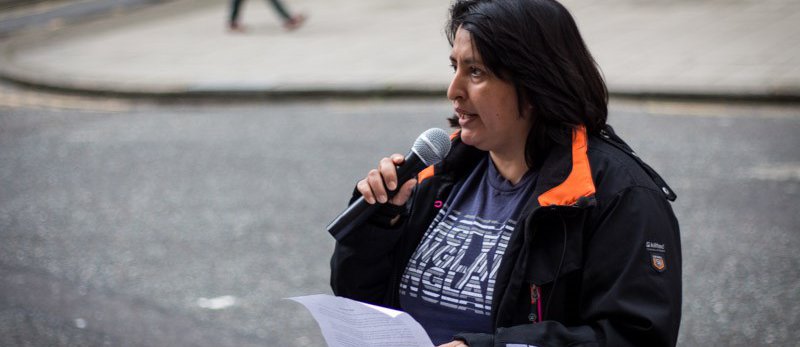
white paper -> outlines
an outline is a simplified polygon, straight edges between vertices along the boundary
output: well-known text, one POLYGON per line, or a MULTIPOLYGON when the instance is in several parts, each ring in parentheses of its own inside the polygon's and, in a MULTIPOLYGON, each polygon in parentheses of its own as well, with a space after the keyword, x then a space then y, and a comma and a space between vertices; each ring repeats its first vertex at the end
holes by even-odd
POLYGON ((345 298, 322 294, 288 298, 305 306, 316 320, 329 347, 430 347, 434 345, 420 324, 414 320, 411 316, 404 312, 368 304, 345 298))

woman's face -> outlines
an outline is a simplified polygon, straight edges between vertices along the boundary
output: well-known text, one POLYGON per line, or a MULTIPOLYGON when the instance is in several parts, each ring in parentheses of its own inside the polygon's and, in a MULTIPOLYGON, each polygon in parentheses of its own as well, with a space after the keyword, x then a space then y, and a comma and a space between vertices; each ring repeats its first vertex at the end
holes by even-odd
POLYGON ((513 85, 509 82, 502 80, 486 68, 480 55, 473 45, 470 32, 459 28, 456 33, 450 58, 455 73, 446 94, 453 103, 461 128, 461 137, 464 143, 474 146, 482 150, 498 153, 514 153, 514 151, 524 150, 525 141, 531 125, 532 116, 529 107, 524 111, 524 117, 520 117, 517 94, 513 85))

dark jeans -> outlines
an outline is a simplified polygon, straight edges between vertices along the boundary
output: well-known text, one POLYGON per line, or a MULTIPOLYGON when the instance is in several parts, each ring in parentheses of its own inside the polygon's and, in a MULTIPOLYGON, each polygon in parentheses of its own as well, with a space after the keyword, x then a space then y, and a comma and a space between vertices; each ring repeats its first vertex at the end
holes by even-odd
MULTIPOLYGON (((291 16, 280 1, 281 0, 268 0, 272 5, 276 11, 285 22, 291 19, 291 16)), ((231 2, 230 23, 236 23, 238 19, 240 7, 243 1, 244 0, 232 0, 231 2)))

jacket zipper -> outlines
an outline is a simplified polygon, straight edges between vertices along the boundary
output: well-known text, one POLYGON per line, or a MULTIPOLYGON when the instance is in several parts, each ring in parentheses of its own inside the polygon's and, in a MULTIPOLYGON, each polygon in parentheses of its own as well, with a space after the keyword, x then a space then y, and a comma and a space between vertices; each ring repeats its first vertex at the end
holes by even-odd
POLYGON ((532 323, 537 323, 542 321, 542 317, 541 297, 541 288, 534 284, 530 284, 531 309, 531 313, 529 315, 529 321, 532 323))

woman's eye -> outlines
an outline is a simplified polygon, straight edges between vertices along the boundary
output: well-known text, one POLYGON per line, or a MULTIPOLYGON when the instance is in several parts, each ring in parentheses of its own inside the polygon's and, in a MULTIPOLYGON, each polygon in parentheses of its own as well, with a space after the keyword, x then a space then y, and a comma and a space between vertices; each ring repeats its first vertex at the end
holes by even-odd
POLYGON ((455 64, 453 63, 451 63, 450 66, 452 68, 453 72, 456 72, 457 68, 455 64))
POLYGON ((470 67, 470 72, 471 76, 476 77, 481 77, 483 74, 483 70, 480 69, 476 67, 470 67))

